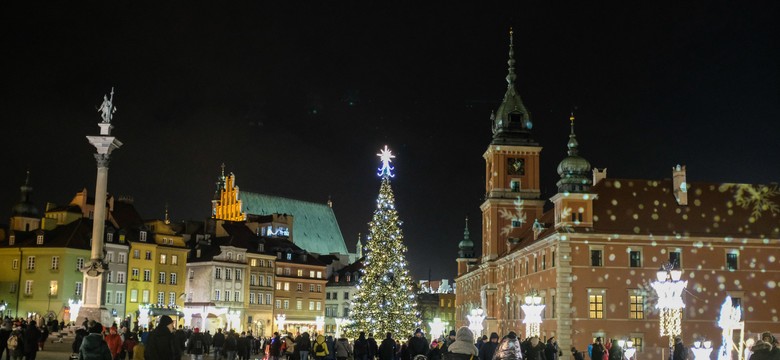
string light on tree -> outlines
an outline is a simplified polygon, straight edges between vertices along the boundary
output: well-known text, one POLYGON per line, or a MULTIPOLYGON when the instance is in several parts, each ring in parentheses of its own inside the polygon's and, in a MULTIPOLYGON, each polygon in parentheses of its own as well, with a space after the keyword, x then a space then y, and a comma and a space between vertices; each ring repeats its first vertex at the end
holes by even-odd
POLYGON ((369 233, 363 270, 358 280, 357 291, 352 301, 351 323, 343 330, 350 338, 360 331, 382 334, 389 332, 396 334, 412 333, 419 324, 419 314, 411 277, 408 271, 405 255, 407 249, 403 243, 403 234, 400 227, 402 223, 399 219, 394 203, 394 196, 390 183, 394 168, 390 164, 395 157, 386 145, 378 154, 383 166, 377 170, 382 180, 373 217, 369 224, 369 233))

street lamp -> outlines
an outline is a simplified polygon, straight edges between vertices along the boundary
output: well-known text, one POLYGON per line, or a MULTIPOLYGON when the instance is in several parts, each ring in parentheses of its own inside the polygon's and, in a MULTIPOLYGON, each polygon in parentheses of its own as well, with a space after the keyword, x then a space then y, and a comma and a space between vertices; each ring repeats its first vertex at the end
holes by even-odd
POLYGON ((523 322, 526 324, 526 337, 540 336, 540 324, 542 323, 542 319, 541 315, 545 305, 541 304, 543 298, 534 291, 524 297, 524 303, 521 307, 525 315, 523 322))
POLYGON ((718 356, 718 360, 731 360, 731 351, 736 351, 739 360, 744 359, 744 321, 741 321, 742 316, 741 307, 733 305, 733 299, 728 295, 721 307, 720 314, 718 321, 718 325, 722 330, 722 341, 718 356), (740 340, 739 345, 735 344, 733 340, 734 330, 740 330, 740 340))
POLYGON ((475 338, 481 336, 481 332, 483 329, 482 323, 486 317, 482 308, 476 308, 471 310, 469 315, 467 317, 469 324, 468 328, 473 332, 475 338))
POLYGON ((671 264, 665 264, 657 273, 657 280, 650 284, 657 293, 658 299, 656 306, 660 311, 660 336, 668 336, 670 352, 673 354, 672 350, 675 336, 681 335, 681 324, 682 310, 685 306, 682 297, 682 293, 687 285, 687 281, 681 281, 682 270, 678 269, 674 269, 671 264))
POLYGON ((711 352, 713 351, 711 341, 695 341, 691 350, 693 352, 695 360, 709 360, 711 352))
POLYGON ((71 321, 75 323, 77 321, 79 312, 82 305, 82 301, 80 299, 75 301, 69 298, 68 302, 70 311, 70 317, 69 321, 71 321))
POLYGON ((447 322, 442 322, 440 318, 434 318, 432 322, 429 323, 431 337, 435 339, 436 338, 443 334, 448 324, 447 322))
POLYGON ((278 330, 280 333, 284 330, 284 326, 286 318, 286 315, 284 314, 277 314, 276 318, 278 329, 278 330))

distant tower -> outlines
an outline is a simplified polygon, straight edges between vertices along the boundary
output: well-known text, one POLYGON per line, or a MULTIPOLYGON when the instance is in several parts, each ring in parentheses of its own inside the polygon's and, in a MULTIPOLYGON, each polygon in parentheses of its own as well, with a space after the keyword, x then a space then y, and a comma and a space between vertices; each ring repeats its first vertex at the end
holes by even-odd
MULTIPOLYGON (((98 110, 101 114, 102 121, 98 125, 100 129, 100 136, 87 136, 88 141, 96 148, 95 158, 97 162, 97 173, 94 208, 91 256, 90 261, 82 270, 84 274, 83 304, 79 316, 91 319, 100 319, 104 324, 109 323, 110 316, 105 308, 101 309, 103 294, 103 273, 108 267, 103 261, 104 245, 104 229, 106 217, 106 208, 108 169, 111 153, 123 144, 117 139, 110 135, 112 128, 111 121, 116 109, 113 103, 114 91, 112 87, 110 98, 106 95, 98 110)), ((77 323, 82 320, 77 319, 77 323)))
POLYGON ((10 230, 17 231, 32 231, 37 230, 40 226, 41 219, 39 209, 31 202, 31 196, 33 189, 30 185, 30 172, 27 170, 25 183, 20 188, 20 201, 14 205, 11 219, 10 220, 10 230))
POLYGON ((593 184, 591 173, 591 164, 584 158, 579 155, 579 146, 574 129, 575 118, 573 112, 570 117, 570 132, 567 144, 568 154, 559 164, 557 169, 560 179, 557 183, 558 193, 550 199, 555 206, 555 228, 592 227, 593 221, 593 201, 596 195, 589 192, 593 184))
POLYGON ((362 234, 358 233, 358 238, 356 246, 356 253, 357 259, 355 260, 362 258, 363 256, 363 246, 361 240, 361 235, 362 234))
POLYGON ((474 243, 470 239, 470 233, 468 227, 468 217, 466 217, 466 223, 464 231, 464 238, 460 241, 458 246, 459 248, 457 261, 458 265, 458 276, 462 275, 468 271, 468 264, 474 261, 475 256, 474 251, 474 243))

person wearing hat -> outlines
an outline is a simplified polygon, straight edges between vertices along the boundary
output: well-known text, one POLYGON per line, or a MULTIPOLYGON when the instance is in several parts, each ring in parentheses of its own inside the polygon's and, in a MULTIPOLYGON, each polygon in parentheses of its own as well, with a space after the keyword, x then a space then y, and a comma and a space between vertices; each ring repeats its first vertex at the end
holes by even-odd
POLYGON ((23 336, 23 344, 25 356, 25 360, 35 360, 39 347, 38 343, 40 339, 41 335, 36 323, 33 319, 28 324, 23 336))
POLYGON ((673 353, 673 360, 687 360, 688 358, 688 350, 683 343, 681 337, 677 336, 676 338, 675 336, 675 341, 673 353))
POLYGON ((107 343, 103 339, 102 335, 103 327, 99 322, 95 322, 89 330, 89 334, 83 339, 79 352, 79 360, 112 360, 112 355, 107 343))
POLYGON ((521 346, 520 341, 515 332, 510 331, 501 341, 495 351, 493 358, 497 360, 519 360, 523 359, 522 354, 522 350, 521 346))
POLYGON ((474 344, 474 334, 471 330, 464 326, 457 330, 454 343, 449 344, 446 352, 442 351, 444 360, 471 360, 478 356, 478 350, 474 344))
POLYGON ((144 350, 144 360, 170 360, 175 358, 176 350, 175 352, 174 346, 176 346, 173 333, 175 328, 172 319, 166 315, 160 317, 157 327, 149 334, 146 346, 144 350))
POLYGON ((451 330, 448 335, 448 336, 445 340, 443 345, 441 346, 442 352, 443 353, 447 353, 450 345, 455 342, 456 338, 456 332, 455 330, 451 330))
POLYGON ((408 348, 409 356, 412 360, 416 355, 426 355, 428 351, 428 341, 424 336, 421 329, 417 328, 415 331, 414 336, 410 339, 408 343, 408 348))
POLYGON ((205 351, 206 344, 206 340, 204 334, 200 333, 200 329, 197 327, 195 327, 192 334, 188 340, 187 345, 187 353, 192 355, 193 360, 201 360, 205 351))
POLYGON ((603 344, 602 343, 602 339, 601 337, 597 337, 590 350, 591 360, 602 360, 605 352, 607 351, 603 344))
POLYGON ((479 359, 482 360, 492 360, 492 359, 499 344, 499 336, 495 331, 490 334, 489 342, 483 344, 479 350, 479 359))

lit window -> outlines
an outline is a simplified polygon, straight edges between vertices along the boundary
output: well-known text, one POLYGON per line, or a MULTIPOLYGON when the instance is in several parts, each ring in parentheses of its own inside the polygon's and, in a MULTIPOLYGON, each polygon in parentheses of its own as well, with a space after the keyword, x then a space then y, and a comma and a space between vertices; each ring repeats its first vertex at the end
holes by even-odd
POLYGON ((284 285, 284 291, 289 291, 289 282, 285 282, 284 285))
POLYGON ((283 304, 283 308, 285 309, 289 309, 289 300, 284 300, 283 304))
POLYGON ((131 271, 131 280, 138 281, 139 279, 139 274, 140 272, 138 268, 133 268, 131 271))
POLYGON ((58 292, 58 281, 56 280, 52 280, 51 282, 50 280, 49 295, 52 296, 56 296, 58 292))
POLYGON ((165 254, 160 254, 160 264, 166 264, 167 262, 167 255, 165 254))
POLYGON ((296 310, 302 310, 302 300, 298 299, 300 300, 296 300, 296 310))
POLYGON ((322 278, 322 273, 321 271, 317 271, 317 276, 315 277, 319 278, 322 278))
POLYGON ((276 290, 281 290, 282 286, 282 282, 276 282, 276 290))
POLYGON ((633 342, 633 347, 637 349, 635 350, 638 352, 642 352, 643 346, 643 338, 641 337, 635 337, 633 336, 630 338, 633 342))
MULTIPOLYGON (((250 262, 250 266, 255 267, 257 266, 257 259, 251 259, 250 262)), ((252 299, 251 298, 250 296, 250 303, 252 299)))
POLYGON ((131 289, 130 296, 130 302, 135 303, 138 301, 138 290, 134 289, 131 289))
POLYGON ((178 265, 178 256, 176 255, 172 255, 171 258, 171 264, 174 265, 178 265))
POLYGON ((42 235, 38 235, 36 241, 37 245, 42 245, 43 243, 44 236, 41 234, 42 235))
POLYGON ((309 301, 309 311, 314 311, 314 303, 313 301, 309 301))
POLYGON ((602 319, 604 315, 604 300, 603 295, 589 295, 589 319, 602 319))
POLYGON ((138 259, 140 259, 140 250, 137 250, 137 249, 133 251, 133 258, 138 259))
POLYGON ((316 311, 321 311, 321 302, 317 301, 316 304, 316 311))
POLYGON ((630 313, 629 316, 630 319, 644 319, 644 295, 630 295, 629 298, 630 313))
POLYGON ((144 303, 149 303, 150 295, 150 290, 144 290, 142 291, 142 295, 141 302, 144 303))

